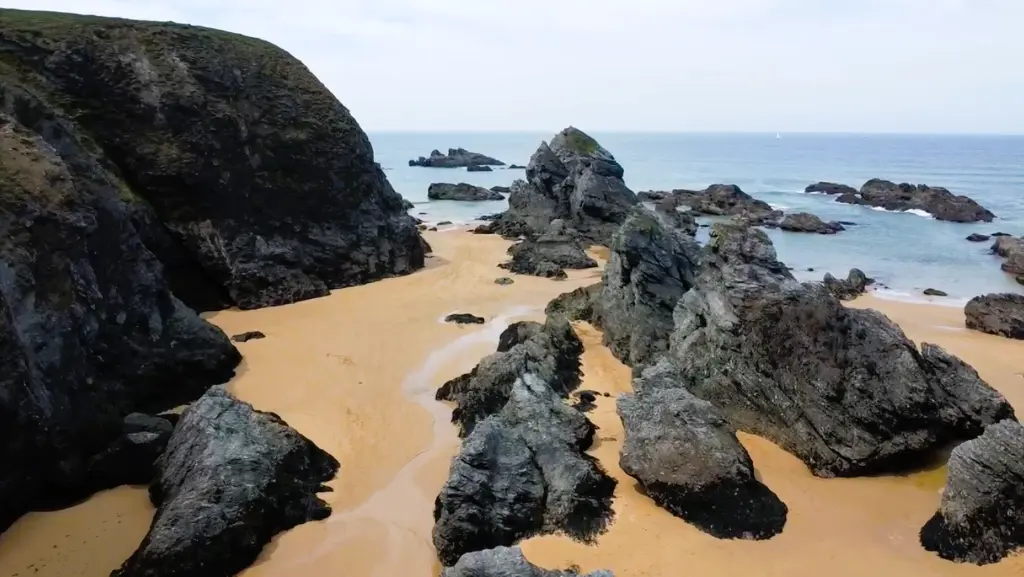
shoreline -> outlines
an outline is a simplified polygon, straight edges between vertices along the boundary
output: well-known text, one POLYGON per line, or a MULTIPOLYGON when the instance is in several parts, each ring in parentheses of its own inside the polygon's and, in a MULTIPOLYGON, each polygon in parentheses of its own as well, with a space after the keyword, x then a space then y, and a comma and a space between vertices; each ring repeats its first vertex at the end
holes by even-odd
MULTIPOLYGON (((324 298, 253 311, 225 311, 205 315, 228 334, 261 329, 267 338, 237 345, 246 357, 229 389, 262 411, 274 411, 342 463, 332 491, 322 495, 335 510, 326 521, 303 524, 275 538, 243 576, 278 577, 299 571, 316 574, 437 576, 439 570, 431 542, 432 504, 458 446, 448 407, 433 400, 433 391, 447 380, 471 369, 490 352, 505 320, 542 320, 544 306, 555 296, 600 280, 599 270, 571 271, 566 282, 509 274, 497 267, 510 243, 492 235, 473 235, 455 227, 423 235, 435 250, 425 271, 340 290, 324 298), (489 324, 462 327, 438 321, 454 310, 485 316, 489 324), (509 275, 516 280, 510 287, 495 285, 494 278, 509 275)), ((613 524, 595 548, 553 535, 525 540, 523 550, 531 561, 549 569, 575 563, 585 570, 611 569, 623 576, 669 575, 684 563, 696 573, 723 576, 743 571, 769 576, 863 575, 867 570, 885 576, 911 572, 938 576, 1015 575, 1024 572, 1024 554, 984 567, 947 562, 922 549, 915 533, 935 510, 944 480, 944 466, 904 476, 821 479, 812 476, 799 460, 761 438, 740 434, 762 478, 790 506, 790 520, 782 534, 768 541, 720 541, 701 533, 644 498, 616 465, 622 428, 615 414, 614 394, 630 390, 629 371, 601 343, 601 333, 587 324, 574 324, 585 345, 583 388, 609 393, 588 416, 600 427, 592 453, 618 481, 613 524)), ((132 552, 145 533, 153 512, 142 488, 124 487, 96 495, 80 505, 56 512, 27 514, 0 538, 0 575, 104 577, 132 552)), ((875 308, 893 319, 914 342, 935 342, 969 363, 1020 411, 1024 411, 1024 379, 1012 360, 1024 353, 1024 343, 963 329, 963 310, 948 306, 899 302, 868 294, 846 304, 855 308, 875 308)), ((600 259, 606 251, 590 251, 600 259)))

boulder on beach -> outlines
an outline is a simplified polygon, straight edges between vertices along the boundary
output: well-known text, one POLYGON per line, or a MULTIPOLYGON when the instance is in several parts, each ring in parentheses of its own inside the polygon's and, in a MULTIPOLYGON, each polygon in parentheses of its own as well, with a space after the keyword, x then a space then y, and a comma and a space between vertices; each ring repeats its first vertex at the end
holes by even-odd
POLYGON ((637 197, 623 182, 623 167, 593 138, 576 128, 570 127, 558 133, 549 143, 543 141, 532 157, 526 171, 526 180, 513 183, 508 209, 500 219, 491 223, 490 230, 506 237, 542 234, 553 220, 560 219, 577 231, 590 243, 606 245, 614 232, 625 219, 631 207, 638 202, 637 197))
POLYGON ((1013 419, 1008 419, 988 427, 980 437, 964 443, 953 449, 947 465, 947 479, 938 511, 920 530, 921 545, 945 559, 982 565, 994 563, 1024 547, 1024 425, 1013 419))
POLYGON ((601 570, 581 575, 578 571, 572 570, 559 571, 542 569, 526 560, 519 547, 496 547, 492 549, 471 552, 462 556, 454 566, 444 568, 441 573, 441 577, 614 577, 613 572, 601 570))
POLYGON ((467 167, 467 172, 490 172, 494 170, 490 167, 492 166, 484 165, 471 165, 467 167))
POLYGON ((437 149, 431 151, 429 157, 422 157, 408 162, 410 167, 418 166, 423 167, 444 168, 496 166, 505 166, 504 162, 488 156, 461 148, 449 148, 447 154, 443 154, 437 149))
POLYGON ((1013 293, 1000 293, 983 295, 972 298, 965 307, 965 326, 969 329, 1014 339, 1024 339, 1024 295, 1013 293))
POLYGON ((265 338, 266 336, 263 332, 259 331, 249 331, 241 333, 231 336, 231 341, 239 343, 244 343, 252 340, 256 340, 265 338))
POLYGON ((938 220, 957 222, 990 222, 995 218, 994 214, 967 196, 952 194, 948 189, 921 184, 915 185, 904 183, 897 184, 890 181, 879 179, 871 179, 864 184, 856 194, 851 193, 841 194, 836 200, 843 203, 868 205, 892 211, 902 211, 915 210, 927 212, 938 220))
POLYGON ((820 193, 832 195, 853 194, 857 194, 858 190, 853 187, 847 185, 831 182, 823 181, 808 185, 805 189, 805 193, 820 193))
POLYGON ((874 283, 874 280, 866 276, 864 272, 856 268, 851 268, 846 279, 837 279, 830 273, 826 273, 823 278, 822 284, 831 295, 837 299, 842 300, 852 300, 865 293, 870 285, 874 283))
POLYGON ((468 313, 453 313, 446 316, 444 320, 448 323, 461 324, 484 324, 487 319, 468 313))
MULTIPOLYGON (((787 507, 772 491, 756 479, 752 460, 735 435, 735 431, 711 403, 697 398, 685 389, 654 386, 648 390, 642 383, 634 387, 638 393, 620 395, 617 401, 617 410, 624 426, 624 437, 619 459, 622 470, 640 483, 646 494, 660 506, 712 536, 728 539, 738 538, 767 539, 781 532, 787 517, 787 507)), ((646 370, 644 378, 673 380, 678 378, 670 362, 665 361, 646 370)))
POLYGON ((272 413, 261 412, 231 396, 223 387, 216 386, 185 410, 169 439, 166 450, 156 463, 157 477, 149 491, 157 511, 149 531, 134 553, 112 577, 150 577, 164 575, 199 575, 213 577, 231 577, 253 563, 263 548, 276 534, 306 522, 326 518, 332 510, 317 495, 338 470, 339 463, 272 413))
POLYGON ((736 428, 764 436, 802 459, 817 476, 851 476, 895 469, 917 456, 926 455, 950 442, 978 436, 986 426, 1014 415, 1006 399, 985 383, 971 367, 934 344, 924 343, 920 350, 893 322, 877 311, 846 308, 819 283, 799 283, 777 258, 773 245, 762 230, 737 224, 715 223, 695 285, 681 297, 675 312, 675 328, 671 338, 670 355, 682 375, 680 386, 713 403, 736 428))
POLYGON ((583 345, 565 318, 549 317, 544 324, 529 322, 514 323, 500 335, 497 351, 484 359, 470 372, 448 381, 438 389, 435 396, 437 400, 454 402, 456 406, 452 414, 452 421, 458 425, 461 437, 469 434, 480 421, 502 409, 508 400, 511 388, 517 377, 528 372, 537 376, 562 397, 567 397, 580 383, 580 356, 583 350, 583 345))
POLYGON ((566 278, 565 269, 584 269, 598 267, 597 262, 587 255, 576 232, 567 228, 561 220, 555 219, 549 226, 546 232, 539 236, 525 239, 511 246, 508 250, 511 260, 498 266, 515 273, 552 278, 566 278))
POLYGON ((467 553, 516 544, 519 540, 538 534, 559 532, 581 540, 589 540, 604 530, 612 514, 611 503, 616 482, 603 471, 596 460, 585 453, 593 441, 595 427, 581 412, 565 404, 557 384, 552 384, 528 370, 518 374, 510 388, 507 401, 498 412, 480 422, 463 442, 460 452, 452 462, 448 478, 435 501, 433 541, 442 565, 451 566, 467 553))
POLYGON ((499 192, 493 191, 486 188, 473 185, 466 183, 431 183, 428 188, 428 199, 433 200, 468 201, 483 201, 502 200, 505 198, 499 192))
POLYGON ((810 213, 802 212, 786 214, 779 223, 778 227, 784 231, 813 233, 822 234, 835 234, 845 230, 842 224, 834 221, 828 222, 824 221, 817 216, 810 213))

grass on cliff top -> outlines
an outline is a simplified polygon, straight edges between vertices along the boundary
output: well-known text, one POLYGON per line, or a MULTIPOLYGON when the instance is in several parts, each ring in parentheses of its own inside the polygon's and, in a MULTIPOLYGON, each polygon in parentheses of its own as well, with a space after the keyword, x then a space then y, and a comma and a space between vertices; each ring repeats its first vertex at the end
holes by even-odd
POLYGON ((566 135, 566 141, 571 149, 580 154, 591 154, 597 151, 599 147, 599 143, 593 138, 579 130, 570 130, 566 135))

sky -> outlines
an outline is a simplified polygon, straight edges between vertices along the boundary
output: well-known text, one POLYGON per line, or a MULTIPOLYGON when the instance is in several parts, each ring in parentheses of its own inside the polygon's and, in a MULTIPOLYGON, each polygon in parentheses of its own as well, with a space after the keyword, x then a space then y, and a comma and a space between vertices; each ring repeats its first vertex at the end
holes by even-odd
POLYGON ((988 133, 1024 134, 1024 0, 0 0, 2 7, 64 11, 187 23, 224 29, 269 40, 301 59, 355 116, 365 130, 552 131, 570 124, 596 131, 988 133))

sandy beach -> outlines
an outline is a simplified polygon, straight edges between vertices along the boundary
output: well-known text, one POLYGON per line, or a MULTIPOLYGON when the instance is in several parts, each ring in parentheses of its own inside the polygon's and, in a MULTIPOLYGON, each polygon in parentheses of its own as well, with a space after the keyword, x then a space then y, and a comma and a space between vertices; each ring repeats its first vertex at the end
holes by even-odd
MULTIPOLYGON (((259 409, 275 412, 341 462, 341 470, 324 497, 335 510, 327 521, 305 524, 276 538, 244 576, 334 575, 344 577, 437 576, 439 569, 431 544, 432 504, 458 446, 448 407, 432 401, 436 386, 468 370, 493 350, 500 331, 512 320, 542 319, 545 303, 559 294, 598 281, 600 271, 571 271, 569 280, 560 282, 518 275, 511 286, 496 285, 509 242, 498 238, 444 230, 423 235, 434 248, 427 269, 412 275, 341 290, 324 298, 255 311, 226 311, 206 316, 228 334, 259 329, 268 337, 237 345, 246 358, 230 390, 259 409), (444 315, 462 311, 485 317, 488 324, 462 327, 442 322, 444 315)), ((664 576, 685 571, 707 576, 748 575, 797 577, 885 575, 971 576, 1016 576, 1024 574, 1024 554, 984 567, 952 563, 922 549, 916 532, 936 510, 945 475, 942 465, 912 475, 823 480, 812 476, 799 460, 763 439, 741 434, 762 479, 789 506, 789 520, 782 534, 768 541, 724 541, 707 536, 654 505, 617 466, 623 428, 615 413, 614 394, 630 390, 629 370, 601 345, 601 332, 583 323, 575 326, 585 345, 583 388, 610 393, 589 416, 599 428, 599 440, 591 451, 618 482, 614 522, 594 547, 557 536, 537 537, 522 544, 528 559, 549 568, 612 569, 618 577, 664 576)), ((122 487, 62 511, 27 514, 0 538, 0 576, 105 577, 132 552, 147 530, 152 513, 144 488, 122 487)), ((1024 411, 1024 343, 965 330, 960 308, 902 303, 864 296, 850 306, 878 309, 898 323, 913 341, 937 343, 968 362, 1019 411, 1024 411)))

